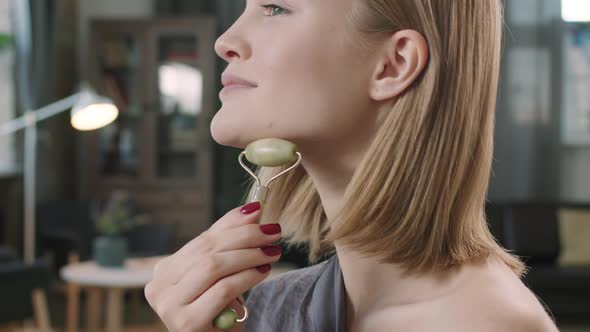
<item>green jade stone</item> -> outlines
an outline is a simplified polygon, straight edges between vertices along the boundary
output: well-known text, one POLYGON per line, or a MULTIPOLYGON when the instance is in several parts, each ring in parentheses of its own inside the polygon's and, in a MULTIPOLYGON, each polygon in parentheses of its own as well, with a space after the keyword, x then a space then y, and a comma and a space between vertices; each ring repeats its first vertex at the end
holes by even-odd
POLYGON ((214 326, 224 331, 232 329, 236 325, 236 321, 238 318, 238 314, 232 310, 230 309, 226 309, 219 315, 217 317, 214 321, 214 326))
POLYGON ((297 149, 296 145, 286 140, 275 138, 264 139, 258 140, 250 144, 246 147, 245 154, 247 160, 256 165, 266 167, 275 167, 284 165, 293 162, 297 159, 296 153, 297 149))

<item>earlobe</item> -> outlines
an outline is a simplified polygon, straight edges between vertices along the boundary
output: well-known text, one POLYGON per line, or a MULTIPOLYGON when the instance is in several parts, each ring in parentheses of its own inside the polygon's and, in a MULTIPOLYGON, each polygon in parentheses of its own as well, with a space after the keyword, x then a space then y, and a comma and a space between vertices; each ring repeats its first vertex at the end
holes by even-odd
POLYGON ((388 37, 384 43, 382 55, 378 58, 378 62, 371 80, 370 89, 370 97, 377 101, 381 101, 390 99, 400 94, 410 86, 423 71, 428 60, 429 52, 427 43, 424 37, 416 31, 412 30, 401 30, 388 37))

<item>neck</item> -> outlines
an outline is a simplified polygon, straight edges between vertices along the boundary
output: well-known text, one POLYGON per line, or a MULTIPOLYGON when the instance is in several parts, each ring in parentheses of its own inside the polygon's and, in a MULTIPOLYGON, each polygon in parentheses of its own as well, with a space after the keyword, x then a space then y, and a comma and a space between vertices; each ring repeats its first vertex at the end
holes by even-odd
POLYGON ((333 220, 341 207, 342 199, 347 186, 354 172, 357 161, 350 159, 346 161, 346 157, 342 155, 327 155, 324 153, 315 154, 308 152, 304 152, 305 157, 302 162, 303 166, 313 182, 318 192, 325 212, 329 220, 333 220), (344 162, 335 162, 335 158, 338 158, 344 162))
MULTIPOLYGON (((373 320, 386 310, 396 307, 423 302, 432 301, 447 294, 456 287, 458 278, 454 278, 450 275, 428 275, 417 277, 402 277, 402 269, 397 265, 379 263, 375 258, 364 256, 350 249, 340 240, 335 245, 343 276, 346 293, 346 313, 349 326, 355 326, 373 320)), ((334 218, 341 209, 347 209, 343 204, 343 197, 347 186, 360 160, 352 154, 345 154, 340 151, 336 151, 330 154, 322 153, 316 153, 312 150, 301 150, 305 157, 303 165, 314 183, 319 195, 327 217, 331 225, 335 222, 334 218)), ((347 146, 347 152, 354 150, 347 146)), ((332 149, 323 149, 323 151, 335 151, 332 149)), ((360 152, 357 156, 364 155, 360 152)))

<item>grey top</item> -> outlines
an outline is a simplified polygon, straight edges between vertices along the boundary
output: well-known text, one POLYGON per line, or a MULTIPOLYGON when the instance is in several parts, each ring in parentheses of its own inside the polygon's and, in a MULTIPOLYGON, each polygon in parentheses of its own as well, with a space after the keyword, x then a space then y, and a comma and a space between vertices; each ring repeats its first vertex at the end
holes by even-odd
POLYGON ((288 272, 259 284, 250 290, 246 300, 249 316, 246 322, 246 332, 342 332, 346 332, 345 290, 341 271, 337 255, 334 255, 327 260, 309 267, 288 272))

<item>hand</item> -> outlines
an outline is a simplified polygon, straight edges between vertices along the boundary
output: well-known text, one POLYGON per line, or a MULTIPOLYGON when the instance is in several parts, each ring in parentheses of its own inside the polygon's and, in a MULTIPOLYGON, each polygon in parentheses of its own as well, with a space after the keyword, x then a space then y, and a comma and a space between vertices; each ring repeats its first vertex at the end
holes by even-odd
MULTIPOLYGON (((276 228, 280 231, 280 226, 257 225, 261 212, 258 203, 251 203, 241 209, 237 208, 229 212, 203 233, 186 244, 174 254, 163 259, 155 265, 153 279, 145 286, 145 298, 171 332, 206 332, 219 331, 213 325, 213 320, 230 305, 243 317, 243 309, 235 299, 265 279, 269 274, 269 270, 261 274, 256 268, 279 260, 280 254, 270 257, 260 249, 265 248, 280 239, 281 233, 272 235, 266 234, 261 229, 276 228)), ((243 323, 237 329, 243 331, 243 323)))

